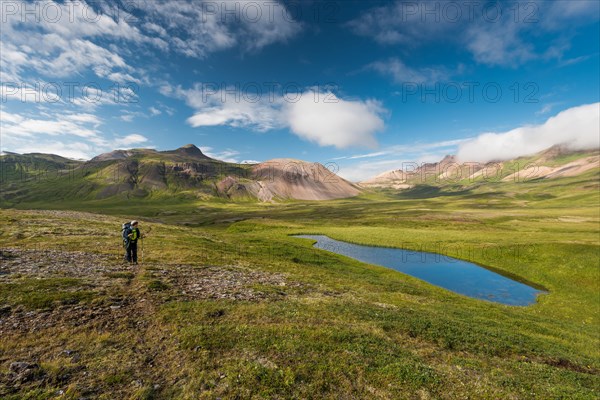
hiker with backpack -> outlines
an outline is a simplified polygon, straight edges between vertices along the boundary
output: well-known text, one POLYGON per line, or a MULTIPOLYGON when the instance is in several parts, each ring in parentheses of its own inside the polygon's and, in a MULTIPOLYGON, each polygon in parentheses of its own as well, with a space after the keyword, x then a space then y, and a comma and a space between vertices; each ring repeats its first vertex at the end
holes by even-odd
POLYGON ((137 241, 142 238, 140 231, 138 227, 138 221, 133 220, 129 223, 123 224, 122 231, 123 243, 126 250, 125 257, 125 261, 137 265, 137 241))

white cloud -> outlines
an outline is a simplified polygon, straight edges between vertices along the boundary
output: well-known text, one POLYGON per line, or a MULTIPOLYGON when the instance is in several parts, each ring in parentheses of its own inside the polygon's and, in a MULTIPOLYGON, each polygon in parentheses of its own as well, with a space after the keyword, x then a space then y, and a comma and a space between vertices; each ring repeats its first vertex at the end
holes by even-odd
POLYGON ((561 102, 550 102, 552 103, 547 103, 543 105, 541 109, 537 111, 536 112, 535 114, 539 116, 542 115, 548 114, 557 106, 561 104, 561 102))
POLYGON ((330 91, 322 92, 310 90, 287 96, 261 96, 260 100, 252 101, 241 95, 236 97, 221 91, 210 96, 204 95, 200 85, 196 85, 193 89, 187 90, 179 88, 164 91, 185 99, 188 104, 197 111, 187 120, 192 127, 226 125, 246 128, 262 132, 275 129, 287 128, 296 135, 306 140, 314 142, 322 146, 332 146, 343 148, 355 146, 364 147, 374 147, 378 144, 374 135, 385 127, 381 116, 387 112, 377 100, 343 100, 330 91))
POLYGON ((593 0, 559 1, 547 0, 543 2, 542 16, 539 19, 540 24, 547 30, 560 30, 565 28, 564 24, 573 21, 597 21, 600 14, 600 2, 593 0))
POLYGON ((65 115, 65 119, 76 122, 77 123, 88 123, 93 125, 96 126, 100 125, 102 123, 100 119, 95 115, 86 113, 83 113, 79 114, 69 114, 65 115))
MULTIPOLYGON (((122 8, 117 8, 101 10, 97 7, 104 5, 94 1, 67 0, 63 2, 59 2, 52 0, 36 0, 36 6, 29 8, 38 10, 39 21, 35 21, 43 30, 64 37, 74 37, 78 38, 100 36, 106 36, 125 39, 137 42, 142 42, 148 40, 141 33, 139 29, 129 23, 134 18, 122 8)), ((25 18, 23 14, 17 13, 16 18, 29 21, 31 17, 25 18)))
POLYGON ((0 114, 0 123, 7 124, 20 124, 24 119, 24 117, 18 114, 13 114, 6 111, 5 111, 0 114))
POLYGON ((88 127, 89 121, 78 121, 76 115, 71 115, 61 116, 55 119, 49 119, 27 118, 20 115, 14 115, 3 112, 2 120, 1 121, 3 142, 18 137, 35 137, 41 135, 53 136, 68 135, 77 136, 83 138, 93 138, 98 136, 98 132, 92 127, 88 127))
POLYGON ((96 116, 89 114, 67 114, 45 119, 42 115, 34 117, 11 113, 3 111, 0 120, 0 129, 2 133, 2 149, 19 153, 39 152, 44 153, 52 153, 71 158, 90 158, 93 154, 93 149, 99 146, 106 146, 107 142, 100 136, 96 128, 101 122, 96 116))
POLYGON ((203 58, 210 53, 239 45, 244 51, 257 50, 274 43, 287 41, 301 30, 302 24, 292 19, 285 5, 275 1, 269 2, 239 1, 229 3, 200 1, 184 2, 177 0, 158 0, 128 3, 84 0, 36 0, 31 4, 15 2, 16 13, 8 12, 4 15, 0 39, 3 49, 0 55, 2 64, 0 77, 3 82, 21 82, 25 72, 35 72, 46 77, 79 77, 91 71, 98 77, 117 83, 131 82, 140 83, 148 81, 144 70, 132 66, 136 56, 149 47, 165 52, 172 51, 192 57, 203 58), (234 15, 229 12, 234 7, 234 15))
POLYGON ((302 24, 292 18, 293 13, 289 12, 283 3, 274 3, 258 2, 251 0, 244 0, 239 1, 242 18, 243 30, 242 38, 247 38, 246 47, 250 50, 257 50, 277 42, 285 42, 296 35, 301 30, 302 24))
POLYGON ((256 103, 244 101, 234 102, 225 102, 218 106, 208 107, 204 107, 187 120, 192 127, 207 126, 227 125, 252 129, 263 132, 275 128, 279 126, 278 117, 278 112, 276 106, 272 104, 256 103))
POLYGON ((543 150, 555 145, 564 145, 573 150, 600 148, 600 102, 571 108, 561 112, 555 116, 550 118, 544 124, 520 127, 507 132, 497 133, 484 133, 475 138, 460 145, 457 155, 458 159, 465 162, 469 161, 476 162, 500 161, 532 154, 543 150))
POLYGON ((70 141, 66 143, 61 141, 37 141, 30 143, 24 143, 12 148, 11 151, 22 154, 35 153, 56 154, 67 158, 83 160, 90 159, 94 148, 87 143, 70 141))
MULTIPOLYGON (((137 118, 150 118, 162 114, 162 111, 154 107, 149 107, 147 112, 137 111, 123 110, 122 114, 118 118, 125 122, 131 122, 137 118)), ((169 110, 166 111, 169 113, 169 110)), ((168 114, 171 115, 173 114, 168 114)))
POLYGON ((565 51, 569 49, 574 30, 578 27, 591 22, 597 22, 600 11, 600 2, 595 0, 518 2, 509 4, 501 2, 491 4, 486 2, 420 1, 399 1, 372 8, 346 25, 356 34, 368 37, 382 45, 400 45, 404 48, 418 47, 436 42, 463 48, 470 52, 475 61, 492 66, 516 67, 533 59, 561 59, 565 51), (537 46, 533 45, 532 37, 536 37, 537 46))
POLYGON ((0 70, 0 81, 7 83, 15 83, 20 82, 20 73, 23 67, 27 65, 29 59, 27 54, 19 49, 18 47, 0 37, 1 41, 2 50, 0 53, 0 62, 3 66, 0 70))
POLYGON ((447 79, 449 77, 449 73, 446 68, 442 67, 417 69, 407 66, 403 61, 396 57, 395 57, 385 61, 378 61, 370 64, 365 68, 374 70, 384 75, 391 76, 394 82, 399 84, 408 82, 418 84, 436 82, 447 79))
POLYGON ((337 174, 348 181, 355 182, 361 182, 385 172, 401 168, 403 164, 407 160, 401 159, 384 159, 386 160, 366 161, 343 166, 341 166, 337 174))
POLYGON ((432 6, 431 2, 421 1, 409 2, 398 1, 382 6, 375 7, 365 12, 359 17, 347 23, 348 27, 358 35, 370 37, 382 45, 393 45, 400 44, 412 47, 418 46, 426 40, 434 40, 444 36, 447 32, 460 29, 459 25, 446 18, 437 18, 433 15, 425 16, 421 13, 425 7, 440 7, 440 2, 435 2, 432 6))
POLYGON ((1 37, 3 48, 2 57, 3 67, 7 72, 3 78, 10 78, 13 82, 22 80, 20 75, 26 70, 32 70, 47 77, 64 77, 82 74, 91 70, 99 77, 121 83, 125 81, 140 81, 130 74, 136 71, 119 54, 93 41, 100 38, 112 40, 123 39, 131 42, 140 43, 151 40, 141 35, 138 29, 128 24, 125 17, 118 20, 104 14, 96 14, 95 10, 83 1, 67 1, 63 3, 45 0, 34 2, 29 9, 38 15, 25 15, 25 3, 17 8, 18 12, 5 15, 1 37))
POLYGON ((127 147, 135 145, 143 144, 147 142, 148 142, 148 138, 142 135, 138 134, 131 134, 124 137, 119 137, 113 140, 114 145, 117 147, 127 147))
POLYGON ((131 75, 127 73, 119 72, 111 72, 113 73, 109 73, 106 77, 107 78, 113 82, 124 84, 136 83, 137 84, 141 83, 140 79, 136 78, 131 75))
POLYGON ((360 182, 376 176, 385 172, 401 169, 406 170, 412 170, 426 163, 438 162, 451 152, 440 150, 429 151, 400 154, 397 154, 395 158, 389 158, 378 160, 363 160, 355 163, 345 164, 341 165, 338 174, 349 181, 360 182))
POLYGON ((482 162, 506 160, 542 151, 554 145, 562 144, 573 150, 600 148, 600 102, 568 109, 550 118, 543 124, 526 126, 501 133, 485 133, 471 139, 460 139, 429 143, 418 143, 390 146, 381 151, 342 157, 333 160, 340 164, 340 176, 352 181, 362 181, 388 171, 402 168, 404 163, 412 165, 440 161, 445 155, 456 154, 458 162, 482 162))
POLYGON ((123 136, 108 137, 99 130, 102 120, 95 115, 87 113, 73 113, 53 114, 49 117, 43 113, 35 116, 27 116, 3 111, 0 120, 0 129, 2 133, 1 150, 11 151, 19 153, 35 152, 52 153, 72 158, 89 158, 106 151, 113 150, 113 146, 124 147, 129 147, 133 145, 147 144, 149 140, 145 136, 136 133, 123 136))
POLYGON ((284 107, 284 117, 291 131, 301 138, 315 142, 321 146, 334 146, 340 148, 345 148, 355 146, 374 147, 378 144, 374 134, 384 129, 384 122, 381 116, 385 111, 381 104, 377 101, 373 100, 362 101, 358 100, 344 100, 339 98, 331 92, 321 93, 310 91, 303 94, 299 101, 292 103, 287 103, 284 107))
POLYGON ((524 41, 519 34, 522 26, 509 19, 509 20, 504 19, 494 23, 483 21, 468 28, 465 33, 464 39, 467 49, 472 53, 473 57, 477 62, 489 65, 510 66, 515 66, 520 65, 537 58, 533 45, 524 41))
POLYGON ((132 122, 134 119, 136 115, 133 113, 125 113, 119 117, 122 121, 127 122, 132 122))
POLYGON ((145 13, 144 18, 147 22, 143 25, 153 37, 158 34, 171 50, 191 57, 204 58, 208 53, 233 47, 236 43, 236 37, 231 33, 226 25, 219 23, 218 19, 213 13, 205 11, 208 7, 201 2, 188 2, 158 0, 140 3, 140 7, 145 13))
POLYGON ((203 58, 212 52, 232 48, 239 45, 245 50, 257 50, 274 43, 287 41, 301 30, 301 23, 294 20, 284 4, 276 1, 264 2, 241 0, 234 2, 205 2, 201 1, 183 2, 176 0, 155 0, 138 4, 145 13, 143 28, 153 36, 158 35, 167 45, 172 50, 190 57, 203 58))
POLYGON ((214 92, 197 83, 192 89, 188 89, 165 87, 161 87, 161 93, 167 96, 173 96, 184 99, 188 105, 197 111, 187 121, 192 127, 226 125, 251 129, 262 132, 278 128, 283 126, 280 116, 280 111, 283 101, 281 97, 262 96, 255 101, 242 95, 241 91, 234 88, 228 88, 214 92))
POLYGON ((340 167, 339 175, 351 181, 357 182, 366 180, 382 173, 393 170, 401 169, 406 162, 407 168, 413 168, 415 164, 420 165, 427 162, 435 162, 440 160, 447 155, 455 154, 459 144, 469 139, 456 139, 436 142, 417 142, 409 144, 387 146, 385 150, 363 154, 334 158, 334 162, 339 163, 340 167))
POLYGON ((577 64, 588 60, 589 59, 598 55, 598 53, 594 54, 590 54, 576 57, 562 60, 559 65, 561 67, 569 66, 577 64))
POLYGON ((451 154, 455 152, 459 144, 463 143, 470 139, 456 139, 444 141, 427 143, 418 142, 405 145, 395 145, 386 147, 386 150, 370 153, 342 157, 336 158, 339 160, 345 159, 349 160, 380 157, 385 156, 392 156, 396 157, 401 156, 406 156, 417 155, 416 158, 421 159, 423 155, 433 151, 437 153, 442 153, 445 155, 451 154))
MULTIPOLYGON (((118 92, 103 91, 102 88, 98 88, 91 86, 84 86, 74 98, 69 100, 72 104, 89 112, 94 110, 103 105, 122 105, 127 103, 121 101, 124 96, 118 97, 123 91, 121 87, 118 92)), ((126 92, 127 97, 131 95, 129 92, 126 92)), ((133 98, 135 98, 134 94, 133 98)))
POLYGON ((150 113, 152 116, 156 116, 162 114, 162 112, 158 109, 154 107, 150 107, 149 109, 150 113))
POLYGON ((220 151, 215 151, 212 147, 204 146, 199 149, 207 156, 219 160, 231 163, 239 163, 237 157, 240 154, 238 150, 228 149, 220 151))
POLYGON ((358 182, 363 181, 387 171, 401 168, 402 164, 407 160, 393 158, 395 159, 387 159, 383 160, 359 162, 341 166, 337 174, 343 178, 352 182, 358 182))

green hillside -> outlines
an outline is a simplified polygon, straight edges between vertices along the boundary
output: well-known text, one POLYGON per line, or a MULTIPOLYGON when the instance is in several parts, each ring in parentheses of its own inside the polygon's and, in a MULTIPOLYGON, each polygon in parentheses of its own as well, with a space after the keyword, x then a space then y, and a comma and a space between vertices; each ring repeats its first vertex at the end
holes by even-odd
POLYGON ((147 198, 169 196, 175 195, 184 198, 202 198, 208 196, 219 196, 216 183, 228 175, 247 176, 249 166, 226 163, 206 157, 192 144, 176 150, 161 152, 145 149, 126 151, 116 151, 99 156, 87 162, 70 160, 51 155, 33 154, 22 155, 12 154, 0 156, 0 166, 2 170, 2 190, 0 200, 8 205, 26 202, 49 201, 87 201, 107 198, 116 199, 147 198))

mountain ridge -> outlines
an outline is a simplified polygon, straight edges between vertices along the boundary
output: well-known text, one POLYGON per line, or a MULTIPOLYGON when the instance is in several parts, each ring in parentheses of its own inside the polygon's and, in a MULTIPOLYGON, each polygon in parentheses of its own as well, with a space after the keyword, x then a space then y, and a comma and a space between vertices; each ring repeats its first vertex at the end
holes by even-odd
POLYGON ((163 196, 207 199, 220 198, 236 201, 255 201, 268 202, 288 200, 326 200, 356 196, 362 192, 357 186, 336 175, 320 164, 294 159, 275 159, 255 164, 241 164, 229 163, 208 157, 196 145, 188 144, 177 149, 164 151, 149 149, 116 150, 98 155, 87 161, 73 160, 58 156, 45 154, 11 154, 0 156, 2 167, 1 179, 3 188, 0 198, 3 202, 17 203, 22 201, 61 200, 72 198, 84 200, 123 199, 163 196))
POLYGON ((566 146, 556 145, 537 153, 508 160, 498 160, 485 163, 467 162, 461 162, 453 155, 446 155, 440 162, 430 163, 407 163, 403 168, 386 171, 366 180, 358 182, 359 186, 365 188, 378 188, 409 189, 420 184, 432 184, 436 185, 453 184, 466 184, 481 181, 521 181, 537 179, 549 179, 583 174, 600 166, 600 149, 578 150, 569 150, 566 146))
POLYGON ((410 168, 392 170, 358 183, 349 182, 318 163, 288 158, 277 158, 254 164, 239 164, 229 163, 208 157, 196 145, 188 144, 177 149, 162 151, 151 149, 116 150, 101 154, 87 161, 74 160, 52 154, 36 153, 23 154, 6 153, 0 157, 0 181, 2 188, 0 199, 5 204, 40 201, 132 199, 156 198, 219 199, 238 201, 274 202, 289 200, 332 200, 360 195, 364 190, 379 189, 407 190, 417 186, 446 187, 450 190, 469 189, 486 182, 501 183, 520 182, 576 176, 600 172, 600 153, 598 149, 583 151, 572 151, 560 146, 554 146, 533 155, 512 160, 484 163, 459 163, 454 156, 448 155, 436 163, 411 164, 410 168))

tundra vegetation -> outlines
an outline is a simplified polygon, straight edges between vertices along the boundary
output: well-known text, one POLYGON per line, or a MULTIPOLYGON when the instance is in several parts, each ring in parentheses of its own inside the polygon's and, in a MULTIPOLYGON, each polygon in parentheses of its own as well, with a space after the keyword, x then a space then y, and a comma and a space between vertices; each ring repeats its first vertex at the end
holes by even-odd
POLYGON ((284 200, 275 202, 194 196, 157 189, 139 198, 133 195, 95 196, 94 176, 88 179, 88 192, 76 194, 76 184, 71 181, 8 183, 11 198, 4 198, 0 215, 0 396, 6 399, 86 398, 123 399, 177 398, 186 399, 211 398, 389 398, 553 398, 596 399, 600 394, 600 199, 598 167, 575 176, 437 186, 427 183, 407 189, 369 189, 354 197, 323 201, 284 200), (347 242, 431 251, 475 262, 525 279, 549 290, 533 306, 515 307, 464 297, 384 267, 367 265, 339 255, 313 249, 309 240, 293 238, 292 234, 323 234, 347 242), (137 268, 122 263, 120 225, 135 216, 144 234, 143 261, 137 268))

